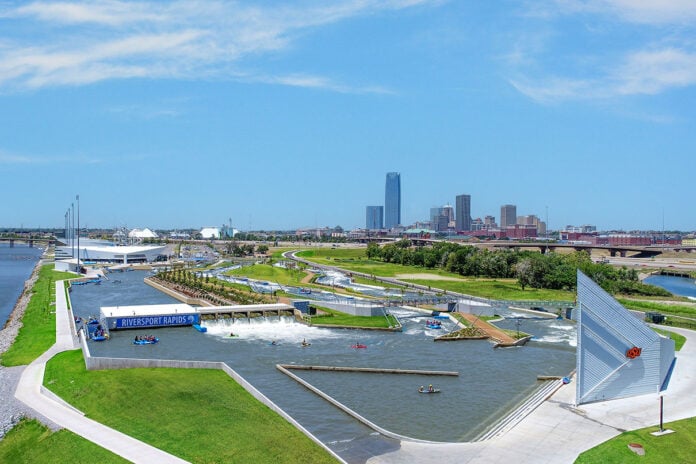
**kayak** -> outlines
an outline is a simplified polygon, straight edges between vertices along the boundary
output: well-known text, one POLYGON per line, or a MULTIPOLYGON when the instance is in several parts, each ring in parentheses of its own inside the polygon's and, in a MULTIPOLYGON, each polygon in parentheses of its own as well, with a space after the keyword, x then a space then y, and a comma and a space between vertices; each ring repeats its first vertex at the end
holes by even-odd
POLYGON ((435 389, 431 391, 427 390, 420 391, 419 389, 419 393, 427 394, 436 393, 440 393, 441 390, 439 389, 435 389))
POLYGON ((281 344, 279 343, 269 342, 268 345, 271 346, 277 346, 281 344))
POLYGON ((351 348, 358 349, 362 349, 367 348, 367 345, 361 344, 355 344, 351 346, 351 348))
POLYGON ((311 346, 311 343, 301 343, 302 348, 303 347, 306 347, 311 346))

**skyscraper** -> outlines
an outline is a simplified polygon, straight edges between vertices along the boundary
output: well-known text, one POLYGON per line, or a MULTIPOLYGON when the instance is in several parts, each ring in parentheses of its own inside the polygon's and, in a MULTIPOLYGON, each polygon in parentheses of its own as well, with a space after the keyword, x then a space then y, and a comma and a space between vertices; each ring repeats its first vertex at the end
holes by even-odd
POLYGON ((389 229, 401 224, 401 198, 400 173, 394 172, 389 172, 386 176, 385 193, 384 218, 384 226, 389 229))
POLYGON ((384 209, 383 206, 366 206, 366 228, 369 230, 374 230, 383 229, 383 213, 384 209))
POLYGON ((471 218, 470 203, 471 199, 470 195, 463 194, 456 196, 455 208, 456 208, 455 212, 456 228, 457 231, 471 231, 471 218))
POLYGON ((500 229, 504 229, 509 226, 515 225, 517 221, 516 206, 507 204, 502 206, 501 207, 500 229))

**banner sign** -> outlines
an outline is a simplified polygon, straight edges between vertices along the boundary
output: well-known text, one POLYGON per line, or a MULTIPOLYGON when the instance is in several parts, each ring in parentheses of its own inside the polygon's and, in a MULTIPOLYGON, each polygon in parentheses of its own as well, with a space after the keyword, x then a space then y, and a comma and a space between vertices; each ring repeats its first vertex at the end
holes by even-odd
POLYGON ((182 326, 195 324, 199 323, 199 314, 175 314, 173 315, 165 315, 143 316, 117 318, 115 328, 120 329, 138 328, 149 327, 176 326, 182 326))

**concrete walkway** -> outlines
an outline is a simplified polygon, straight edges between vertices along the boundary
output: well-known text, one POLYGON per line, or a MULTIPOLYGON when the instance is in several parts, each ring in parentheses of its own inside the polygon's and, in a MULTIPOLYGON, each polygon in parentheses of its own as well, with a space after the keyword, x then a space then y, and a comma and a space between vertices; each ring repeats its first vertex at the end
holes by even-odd
POLYGON ((56 343, 46 352, 24 369, 15 392, 15 397, 40 414, 61 427, 65 428, 134 463, 186 463, 186 461, 103 425, 86 417, 81 413, 63 402, 41 392, 46 362, 59 352, 76 349, 79 345, 71 325, 71 314, 68 310, 67 303, 62 281, 58 281, 56 285, 56 343))
MULTIPOLYGON (((482 442, 449 444, 425 444, 401 441, 399 450, 369 459, 368 463, 392 463, 415 462, 425 464, 514 462, 535 463, 573 463, 579 454, 627 430, 633 430, 659 424, 659 397, 657 393, 624 399, 588 404, 575 407, 575 383, 563 387, 513 429, 501 437, 482 442)), ((696 355, 696 332, 684 329, 668 328, 687 337, 687 342, 677 354, 677 361, 667 390, 661 393, 664 399, 664 423, 696 416, 696 355)))
POLYGON ((462 317, 468 321, 471 325, 502 345, 514 345, 517 340, 509 335, 504 331, 493 325, 473 314, 467 313, 457 313, 462 317))

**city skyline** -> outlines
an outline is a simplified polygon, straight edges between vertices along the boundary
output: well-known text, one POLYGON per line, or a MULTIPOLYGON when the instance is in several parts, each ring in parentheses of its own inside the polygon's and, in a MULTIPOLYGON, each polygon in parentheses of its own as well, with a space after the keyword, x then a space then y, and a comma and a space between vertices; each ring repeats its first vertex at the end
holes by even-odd
POLYGON ((6 199, 0 207, 0 227, 60 227, 71 198, 80 193, 84 227, 145 227, 171 229, 228 223, 241 230, 276 230, 339 225, 349 230, 365 225, 365 205, 378 205, 384 197, 384 172, 401 173, 401 224, 426 220, 433 205, 453 204, 462 191, 471 196, 471 218, 496 215, 503 203, 516 204, 520 214, 545 218, 553 231, 570 224, 595 224, 599 230, 696 230, 696 214, 692 214, 696 105, 696 6, 687 2, 557 1, 538 3, 457 2, 450 0, 287 1, 282 6, 261 2, 89 2, 69 1, 56 3, 8 1, 0 5, 0 193, 6 199))

